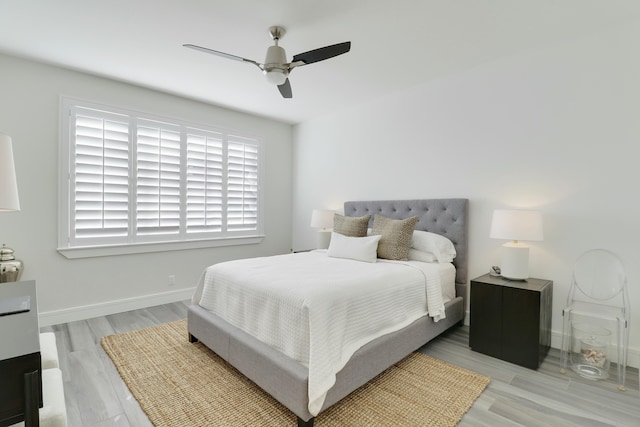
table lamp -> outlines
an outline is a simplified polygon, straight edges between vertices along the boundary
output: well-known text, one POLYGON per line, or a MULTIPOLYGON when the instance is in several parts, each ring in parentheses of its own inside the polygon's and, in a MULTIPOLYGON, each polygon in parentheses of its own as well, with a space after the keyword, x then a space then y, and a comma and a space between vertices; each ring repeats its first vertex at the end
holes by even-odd
MULTIPOLYGON (((0 133, 0 212, 20 211, 20 207, 18 195, 17 183, 14 164, 11 138, 7 135, 0 133)), ((13 255, 13 250, 3 245, 0 249, 0 283, 15 281, 19 281, 23 269, 23 265, 22 261, 16 259, 13 255)))
POLYGON ((317 241, 317 248, 322 249, 328 248, 330 241, 333 224, 333 217, 336 212, 332 210, 313 209, 312 213, 310 226, 314 228, 318 228, 317 241))
POLYGON ((529 256, 529 246, 520 241, 543 241, 542 218, 540 212, 527 210, 494 210, 490 234, 491 238, 497 239, 512 240, 502 245, 502 254, 501 275, 507 279, 518 280, 526 280, 529 276, 528 270, 529 256))

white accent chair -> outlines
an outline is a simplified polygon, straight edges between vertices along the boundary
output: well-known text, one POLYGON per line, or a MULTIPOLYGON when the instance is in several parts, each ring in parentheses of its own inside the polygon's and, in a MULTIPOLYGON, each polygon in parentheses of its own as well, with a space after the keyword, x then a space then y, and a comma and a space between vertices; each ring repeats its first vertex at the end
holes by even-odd
MULTIPOLYGON (((47 332, 45 333, 40 333, 40 344, 42 375, 43 407, 39 409, 39 423, 40 427, 67 427, 67 416, 63 384, 62 373, 60 369, 55 336, 54 332, 47 332)), ((14 427, 24 427, 24 421, 11 426, 14 427)))
POLYGON ((44 333, 40 333, 40 340, 41 362, 43 370, 48 369, 55 368, 59 368, 59 364, 58 357, 55 334, 52 332, 48 332, 44 333))

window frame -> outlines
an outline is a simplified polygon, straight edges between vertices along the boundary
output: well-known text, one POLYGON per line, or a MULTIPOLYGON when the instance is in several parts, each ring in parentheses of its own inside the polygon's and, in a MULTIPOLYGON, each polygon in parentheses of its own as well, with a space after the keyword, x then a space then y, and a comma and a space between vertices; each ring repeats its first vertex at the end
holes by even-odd
MULTIPOLYGON (((264 193, 263 188, 264 178, 264 147, 263 138, 244 131, 239 131, 208 124, 197 124, 180 119, 167 117, 65 96, 60 96, 60 128, 59 143, 58 252, 70 259, 90 257, 214 247, 260 243, 264 238, 264 193), (74 122, 76 118, 72 116, 77 109, 97 110, 105 116, 126 118, 129 126, 128 137, 129 144, 128 167, 129 212, 126 238, 78 238, 73 234, 75 222, 75 207, 72 196, 75 184, 72 180, 76 147, 74 122), (219 232, 187 232, 186 204, 187 182, 187 135, 189 131, 221 135, 225 156, 229 143, 229 138, 238 137, 255 145, 257 160, 257 170, 256 203, 257 209, 255 230, 233 231, 223 230, 219 232), (163 234, 148 236, 136 236, 137 158, 137 121, 145 123, 159 123, 179 130, 180 138, 180 203, 179 230, 177 234, 163 234)), ((223 216, 226 220, 227 206, 227 160, 226 156, 223 162, 223 212, 223 216)))

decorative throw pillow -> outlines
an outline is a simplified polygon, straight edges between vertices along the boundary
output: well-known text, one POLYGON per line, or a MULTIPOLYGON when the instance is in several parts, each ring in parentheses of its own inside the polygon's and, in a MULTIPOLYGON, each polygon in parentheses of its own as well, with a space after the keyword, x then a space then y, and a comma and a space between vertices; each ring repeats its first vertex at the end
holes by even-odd
POLYGON ((333 231, 346 236, 355 237, 363 237, 367 236, 367 230, 371 215, 367 215, 360 217, 346 217, 336 213, 334 216, 334 220, 333 231))
POLYGON ((378 258, 394 260, 407 260, 409 248, 410 248, 414 229, 419 219, 417 215, 403 220, 397 220, 378 215, 374 215, 372 234, 382 236, 378 246, 378 258))
POLYGON ((333 232, 328 250, 327 255, 331 257, 352 259, 353 260, 369 262, 377 262, 377 247, 381 236, 355 237, 345 236, 341 234, 333 232))

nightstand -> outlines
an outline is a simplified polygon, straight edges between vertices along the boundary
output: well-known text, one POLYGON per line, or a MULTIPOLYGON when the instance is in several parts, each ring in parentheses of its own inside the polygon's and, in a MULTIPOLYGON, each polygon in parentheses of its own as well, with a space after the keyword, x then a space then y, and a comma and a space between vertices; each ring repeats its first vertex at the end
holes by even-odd
POLYGON ((552 280, 530 278, 525 281, 510 280, 487 274, 471 280, 470 311, 470 333, 469 344, 472 350, 513 363, 533 369, 537 369, 549 350, 551 341, 551 324, 553 284, 552 280))
POLYGON ((37 304, 35 281, 0 283, 0 342, 0 426, 7 426, 24 420, 26 427, 39 425, 39 408, 43 406, 41 372, 41 361, 37 304))

